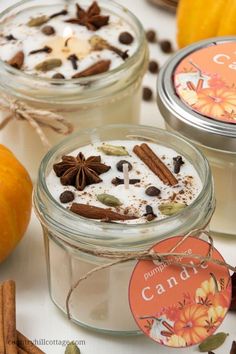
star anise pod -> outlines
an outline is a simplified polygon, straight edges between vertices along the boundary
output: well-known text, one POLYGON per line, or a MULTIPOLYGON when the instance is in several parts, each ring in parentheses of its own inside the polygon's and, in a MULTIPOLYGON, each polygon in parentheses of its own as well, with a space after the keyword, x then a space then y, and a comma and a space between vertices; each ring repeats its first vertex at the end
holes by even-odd
POLYGON ((65 22, 69 23, 76 24, 87 27, 87 29, 92 30, 90 31, 95 31, 108 24, 109 20, 109 16, 103 16, 100 14, 101 10, 99 6, 95 0, 88 9, 87 11, 86 11, 79 6, 81 5, 76 4, 76 10, 77 8, 76 15, 78 17, 66 20, 65 22))
POLYGON ((91 156, 86 159, 84 155, 80 152, 76 157, 70 156, 63 156, 62 161, 53 165, 53 168, 57 176, 60 177, 60 180, 63 185, 71 185, 76 187, 80 191, 84 190, 87 185, 98 183, 103 180, 98 176, 101 174, 108 171, 111 167, 101 163, 101 156, 91 156))

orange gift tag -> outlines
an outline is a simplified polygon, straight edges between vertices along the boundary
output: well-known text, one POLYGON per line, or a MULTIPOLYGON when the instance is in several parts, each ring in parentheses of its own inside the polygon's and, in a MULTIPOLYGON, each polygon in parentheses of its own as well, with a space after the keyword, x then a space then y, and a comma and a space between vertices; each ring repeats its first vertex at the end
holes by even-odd
MULTIPOLYGON (((130 307, 135 320, 140 329, 149 337, 159 343, 171 347, 186 347, 200 343, 215 331, 223 321, 231 302, 231 281, 229 272, 227 268, 210 262, 199 265, 199 261, 190 255, 197 254, 204 256, 207 255, 209 248, 209 243, 203 240, 193 237, 188 237, 185 241, 174 249, 173 253, 185 253, 188 257, 174 256, 169 256, 167 263, 162 263, 142 260, 137 263, 132 274, 129 286, 129 295, 130 307), (177 266, 172 263, 176 261, 181 264, 177 266), (190 268, 183 264, 192 264, 190 268)), ((157 243, 153 248, 157 253, 168 253, 178 244, 182 237, 176 236, 157 243)), ((224 260, 220 253, 214 248, 212 258, 222 261, 224 260)))
POLYGON ((203 116, 230 123, 236 123, 236 89, 235 85, 236 69, 236 47, 235 43, 215 43, 212 45, 199 49, 185 57, 178 65, 174 73, 174 83, 177 94, 184 103, 192 109, 203 116))

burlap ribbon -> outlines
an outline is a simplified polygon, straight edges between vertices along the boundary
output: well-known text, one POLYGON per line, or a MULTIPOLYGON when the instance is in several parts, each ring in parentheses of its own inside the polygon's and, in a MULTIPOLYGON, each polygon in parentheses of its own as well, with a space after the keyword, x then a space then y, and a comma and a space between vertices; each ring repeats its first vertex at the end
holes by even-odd
POLYGON ((67 121, 63 116, 52 111, 43 110, 34 108, 22 101, 17 99, 14 99, 4 94, 2 94, 0 98, 0 109, 4 111, 9 112, 9 114, 0 124, 0 131, 11 121, 15 119, 24 121, 28 122, 31 127, 35 130, 41 140, 43 145, 47 148, 50 148, 51 145, 46 137, 45 133, 43 132, 42 128, 46 127, 54 131, 59 134, 66 135, 70 134, 73 130, 72 124, 67 121))
POLYGON ((187 262, 183 264, 182 259, 187 258, 195 259, 200 262, 194 265, 194 267, 200 267, 203 263, 210 262, 226 268, 235 272, 236 271, 236 267, 233 266, 223 261, 213 258, 212 255, 214 248, 213 240, 209 232, 205 230, 199 229, 195 229, 197 230, 192 230, 181 239, 169 252, 165 253, 159 253, 155 252, 152 248, 147 250, 130 252, 124 251, 113 251, 102 249, 103 248, 93 250, 85 248, 81 246, 68 244, 69 246, 82 252, 91 255, 104 258, 105 259, 111 259, 112 261, 103 265, 94 268, 79 279, 71 287, 67 295, 66 300, 66 309, 68 318, 71 319, 70 310, 70 299, 73 292, 79 285, 83 281, 93 274, 99 271, 112 267, 112 266, 130 261, 139 260, 148 260, 157 262, 162 263, 169 262, 171 257, 171 265, 190 267, 193 267, 193 264, 187 262), (198 237, 199 239, 200 235, 205 235, 209 244, 209 248, 206 255, 196 254, 191 254, 191 255, 184 253, 174 252, 176 248, 183 244, 185 240, 189 237, 198 237))

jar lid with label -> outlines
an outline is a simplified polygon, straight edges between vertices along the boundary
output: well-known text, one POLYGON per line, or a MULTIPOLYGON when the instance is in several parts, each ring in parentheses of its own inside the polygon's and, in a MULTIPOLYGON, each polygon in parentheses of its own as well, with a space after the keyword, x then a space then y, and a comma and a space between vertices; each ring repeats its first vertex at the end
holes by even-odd
POLYGON ((166 124, 186 137, 204 146, 214 149, 230 152, 236 152, 236 36, 228 37, 213 38, 199 42, 187 47, 173 55, 162 69, 159 75, 157 91, 158 102, 159 108, 164 117, 166 124))

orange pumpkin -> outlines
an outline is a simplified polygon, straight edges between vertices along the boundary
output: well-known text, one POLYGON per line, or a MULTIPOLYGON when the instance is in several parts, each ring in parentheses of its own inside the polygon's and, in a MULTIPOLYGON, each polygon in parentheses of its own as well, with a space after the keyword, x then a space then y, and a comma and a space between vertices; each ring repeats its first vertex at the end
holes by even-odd
POLYGON ((222 118, 228 113, 236 112, 236 91, 231 89, 221 88, 212 89, 212 88, 201 89, 197 94, 198 101, 193 106, 193 108, 198 110, 201 113, 205 115, 217 118, 222 118))
POLYGON ((0 144, 0 231, 1 229, 0 238, 0 262, 7 258, 7 257, 12 251, 24 235, 30 219, 31 211, 32 183, 26 170, 15 157, 7 148, 0 144))
POLYGON ((193 305, 188 305, 183 308, 180 312, 179 319, 175 322, 174 327, 174 331, 177 335, 182 337, 186 341, 187 345, 196 344, 200 342, 208 336, 207 331, 205 327, 208 320, 208 316, 207 309, 205 306, 197 304, 191 304, 193 305))

